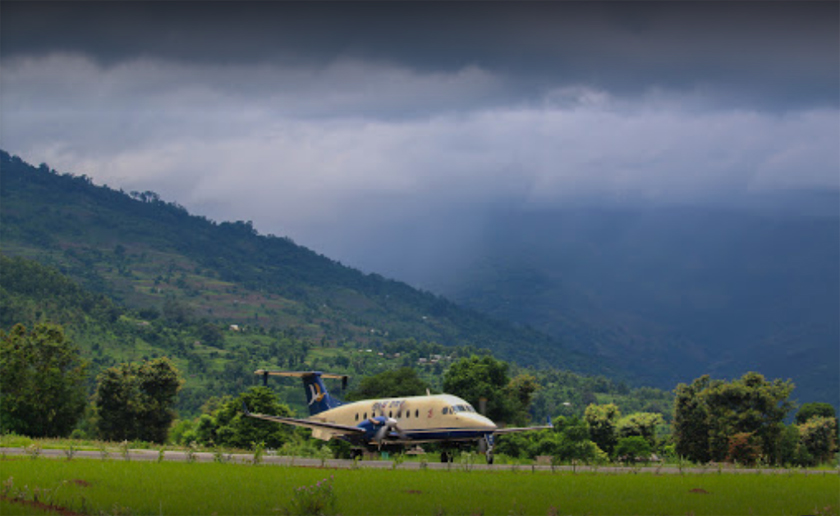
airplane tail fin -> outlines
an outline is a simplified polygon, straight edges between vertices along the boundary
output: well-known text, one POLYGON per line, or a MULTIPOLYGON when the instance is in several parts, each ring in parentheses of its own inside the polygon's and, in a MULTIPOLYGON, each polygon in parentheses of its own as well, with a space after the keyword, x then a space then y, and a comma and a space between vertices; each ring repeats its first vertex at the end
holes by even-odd
POLYGON ((306 399, 309 409, 310 415, 315 415, 319 413, 336 407, 342 404, 341 401, 331 396, 323 382, 322 378, 334 378, 342 380, 342 386, 346 387, 348 376, 325 373, 317 371, 306 371, 302 372, 288 371, 277 371, 257 370, 254 374, 262 375, 265 384, 269 375, 276 376, 297 377, 302 378, 306 395, 306 399))

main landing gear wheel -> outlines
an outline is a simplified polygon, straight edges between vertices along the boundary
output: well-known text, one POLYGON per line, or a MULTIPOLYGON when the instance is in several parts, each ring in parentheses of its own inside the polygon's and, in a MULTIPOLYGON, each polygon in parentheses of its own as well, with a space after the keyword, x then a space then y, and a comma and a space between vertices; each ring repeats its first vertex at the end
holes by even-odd
POLYGON ((441 451, 441 453, 440 457, 441 463, 446 463, 450 462, 450 456, 448 452, 446 451, 441 451))
POLYGON ((488 433, 484 438, 479 441, 479 451, 483 451, 486 457, 486 461, 488 465, 492 465, 494 461, 493 450, 494 446, 493 435, 488 433))

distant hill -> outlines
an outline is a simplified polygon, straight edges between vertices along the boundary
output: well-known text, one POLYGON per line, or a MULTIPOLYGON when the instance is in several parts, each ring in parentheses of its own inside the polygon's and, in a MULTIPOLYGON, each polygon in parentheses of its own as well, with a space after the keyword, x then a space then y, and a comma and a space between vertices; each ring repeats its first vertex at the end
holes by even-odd
MULTIPOLYGON (((793 396, 801 401, 826 401, 840 407, 840 197, 834 192, 802 192, 753 198, 749 206, 583 208, 575 207, 553 210, 505 209, 487 215, 483 233, 473 237, 471 258, 459 257, 458 274, 450 274, 448 263, 427 263, 422 277, 402 268, 398 259, 385 272, 423 286, 477 311, 532 327, 554 336, 575 349, 594 349, 601 356, 619 360, 647 384, 665 388, 707 373, 720 378, 733 378, 753 369, 771 378, 792 378, 797 386, 793 396)), ((410 243, 398 241, 396 247, 410 253, 410 243)), ((367 248, 378 249, 374 242, 365 242, 367 248)))
MULTIPOLYGON (((298 338, 291 332, 252 326, 246 329, 211 323, 198 319, 182 320, 176 310, 165 316, 153 310, 129 310, 101 294, 92 293, 53 268, 19 257, 11 258, 0 253, 0 329, 8 329, 19 323, 30 329, 39 322, 50 322, 62 325, 68 338, 80 348, 83 358, 89 362, 88 392, 93 393, 97 374, 104 369, 120 363, 167 356, 175 363, 186 382, 176 405, 182 418, 195 418, 209 398, 237 394, 261 380, 252 373, 257 368, 319 369, 350 375, 351 391, 365 377, 401 367, 412 367, 433 390, 441 390, 444 371, 458 358, 488 352, 474 347, 450 346, 407 339, 393 340, 375 348, 361 348, 353 343, 315 345, 305 338, 298 338)), ((526 372, 535 376, 541 387, 535 395, 531 408, 536 422, 561 414, 582 414, 586 404, 593 401, 617 403, 624 413, 642 410, 660 412, 668 421, 673 401, 671 393, 646 387, 631 389, 627 384, 600 376, 584 376, 558 369, 526 369, 512 365, 511 376, 526 372)), ((298 382, 274 381, 269 384, 299 414, 309 413, 298 382)))
POLYGON ((408 338, 450 345, 467 345, 491 350, 496 356, 524 365, 549 366, 581 372, 621 376, 621 370, 609 362, 565 347, 560 340, 520 325, 500 321, 461 307, 443 298, 373 274, 363 274, 281 237, 258 235, 250 222, 215 222, 190 214, 176 203, 165 202, 152 192, 124 192, 93 184, 89 177, 57 173, 45 165, 34 167, 0 150, 0 248, 5 254, 29 258, 57 268, 93 291, 103 293, 132 308, 161 312, 165 318, 183 322, 198 318, 283 331, 311 342, 370 345, 408 338))

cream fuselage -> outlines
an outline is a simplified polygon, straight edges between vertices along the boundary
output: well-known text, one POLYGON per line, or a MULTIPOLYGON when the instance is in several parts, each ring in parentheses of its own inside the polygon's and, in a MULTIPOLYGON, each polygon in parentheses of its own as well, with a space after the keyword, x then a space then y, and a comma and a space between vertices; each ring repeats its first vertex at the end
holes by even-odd
MULTIPOLYGON (((308 420, 333 423, 349 426, 356 426, 370 418, 382 416, 397 420, 399 429, 407 438, 400 441, 413 442, 424 442, 442 440, 472 440, 494 431, 498 428, 491 420, 479 414, 464 400, 455 396, 443 394, 438 395, 366 400, 348 403, 312 416, 308 420)), ((315 428, 312 437, 327 440, 341 434, 333 430, 324 428, 315 428)))

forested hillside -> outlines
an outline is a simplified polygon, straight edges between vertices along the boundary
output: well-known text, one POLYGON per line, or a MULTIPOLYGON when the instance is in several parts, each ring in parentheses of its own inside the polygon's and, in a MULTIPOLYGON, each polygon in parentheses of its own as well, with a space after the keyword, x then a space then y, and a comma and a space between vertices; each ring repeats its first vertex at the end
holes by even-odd
MULTIPOLYGON (((252 373, 257 368, 321 369, 351 375, 350 390, 366 377, 403 367, 413 367, 429 386, 440 391, 443 373, 457 358, 490 352, 469 346, 450 346, 408 339, 381 341, 371 349, 352 342, 335 345, 315 343, 290 331, 263 328, 256 325, 238 329, 199 318, 180 320, 177 313, 165 315, 150 309, 130 310, 103 295, 86 290, 56 270, 22 258, 11 258, 0 254, 0 329, 7 331, 19 323, 31 328, 43 321, 62 325, 69 339, 78 345, 89 364, 88 391, 93 392, 97 374, 106 368, 122 363, 170 357, 186 380, 176 406, 181 417, 194 417, 209 398, 238 394, 261 380, 252 373)), ((581 414, 587 403, 595 402, 616 402, 625 412, 642 410, 660 412, 669 417, 672 400, 671 393, 643 387, 634 389, 602 376, 585 376, 554 369, 527 370, 513 365, 513 374, 533 374, 541 387, 535 395, 531 415, 539 420, 560 414, 581 414)), ((274 382, 269 385, 301 415, 307 412, 302 390, 298 381, 274 382)))
POLYGON ((30 258, 53 266, 95 292, 105 293, 129 307, 162 313, 169 320, 185 324, 200 318, 227 324, 252 325, 326 345, 373 345, 403 339, 485 348, 504 359, 524 365, 549 366, 581 372, 620 374, 609 362, 566 348, 560 341, 528 328, 507 323, 461 308, 443 298, 373 274, 366 275, 295 244, 287 238, 258 235, 250 222, 215 222, 190 214, 176 203, 165 202, 152 192, 124 192, 93 184, 88 177, 60 174, 43 164, 36 168, 2 151, 0 158, 0 243, 5 254, 30 258))

